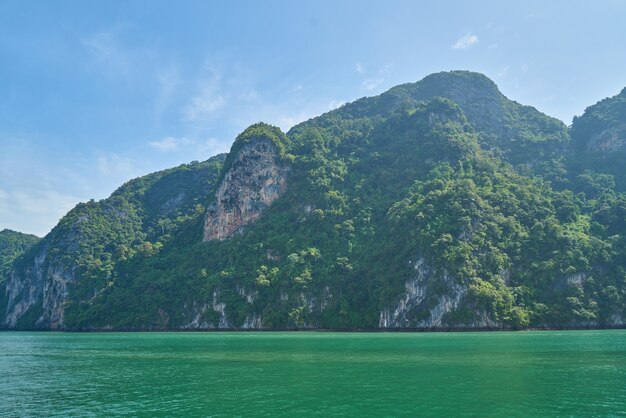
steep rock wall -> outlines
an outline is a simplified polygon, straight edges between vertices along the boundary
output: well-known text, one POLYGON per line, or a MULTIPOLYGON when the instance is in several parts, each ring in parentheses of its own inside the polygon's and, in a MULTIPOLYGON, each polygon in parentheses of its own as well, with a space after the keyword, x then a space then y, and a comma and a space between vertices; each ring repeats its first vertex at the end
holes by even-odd
POLYGON ((204 230, 204 241, 227 239, 258 219, 262 211, 283 194, 286 189, 286 174, 287 168, 280 165, 278 151, 271 139, 259 137, 243 145, 237 152, 229 169, 224 175, 215 195, 216 199, 214 203, 208 207, 204 230))
POLYGON ((449 276, 445 271, 441 276, 422 259, 418 259, 414 264, 415 272, 414 278, 405 282, 405 291, 399 298, 394 306, 381 310, 379 317, 379 328, 437 328, 446 327, 444 321, 445 315, 456 310, 462 299, 467 293, 467 286, 457 283, 454 277, 449 276), (446 290, 442 294, 438 294, 442 288, 446 290))
POLYGON ((21 317, 27 314, 31 310, 37 314, 37 318, 31 318, 35 322, 27 325, 28 327, 58 329, 63 328, 64 312, 64 303, 68 294, 68 284, 75 279, 75 273, 70 269, 66 268, 60 260, 51 260, 49 245, 43 244, 33 260, 32 264, 23 270, 16 270, 12 272, 6 287, 7 295, 7 307, 2 325, 9 328, 13 328, 17 326, 21 317))

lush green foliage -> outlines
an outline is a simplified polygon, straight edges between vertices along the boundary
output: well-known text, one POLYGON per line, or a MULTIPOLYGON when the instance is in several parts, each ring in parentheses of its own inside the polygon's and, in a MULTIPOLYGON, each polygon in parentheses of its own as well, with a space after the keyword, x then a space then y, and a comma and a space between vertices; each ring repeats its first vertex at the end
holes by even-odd
POLYGON ((40 240, 40 238, 33 235, 26 234, 25 234, 7 229, 0 231, 0 283, 4 282, 10 272, 12 265, 15 260, 32 246, 40 240))
POLYGON ((184 166, 131 181, 106 200, 79 205, 32 252, 45 245, 79 277, 71 291, 65 318, 68 327, 177 328, 191 325, 216 326, 226 317, 230 327, 240 327, 261 316, 264 327, 285 328, 295 327, 360 328, 378 326, 381 310, 393 308, 420 265, 429 272, 428 301, 409 312, 418 324, 456 287, 464 292, 457 307, 444 316, 442 326, 609 326, 625 316, 626 282, 626 196, 616 191, 613 176, 596 172, 593 167, 571 171, 576 150, 570 150, 567 127, 532 108, 507 100, 485 76, 467 72, 434 74, 417 83, 399 86, 380 96, 362 99, 296 126, 286 134, 266 124, 255 124, 238 136, 228 157, 184 166), (211 203, 214 191, 240 147, 261 137, 270 138, 277 147, 282 164, 290 166, 287 192, 263 212, 263 216, 244 232, 224 241, 201 242, 205 207, 211 203))
POLYGON ((39 241, 39 237, 10 230, 5 229, 0 232, 0 314, 4 313, 6 301, 6 281, 8 278, 14 262, 18 258, 39 241))

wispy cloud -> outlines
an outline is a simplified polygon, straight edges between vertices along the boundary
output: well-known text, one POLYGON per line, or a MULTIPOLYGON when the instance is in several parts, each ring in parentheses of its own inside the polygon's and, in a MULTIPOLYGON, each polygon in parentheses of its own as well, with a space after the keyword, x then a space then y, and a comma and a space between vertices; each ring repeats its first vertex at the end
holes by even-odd
POLYGON ((506 27, 503 25, 491 22, 487 24, 485 28, 490 31, 498 33, 502 33, 505 31, 506 27))
POLYGON ((260 99, 260 95, 258 91, 254 89, 251 89, 244 92, 239 95, 239 100, 243 101, 244 102, 254 102, 260 99))
POLYGON ((228 152, 231 143, 220 140, 216 138, 207 138, 209 139, 198 141, 194 141, 195 149, 196 155, 211 156, 221 153, 228 152))
POLYGON ((195 122, 204 121, 208 119, 217 111, 221 109, 225 106, 226 101, 224 97, 221 93, 221 72, 214 66, 208 65, 207 68, 208 75, 204 76, 199 82, 199 93, 194 96, 182 110, 181 114, 183 122, 195 122))
POLYGON ((497 43, 493 43, 488 46, 489 51, 490 50, 493 50, 498 48, 499 44, 497 43))
POLYGON ((318 114, 315 112, 301 111, 294 114, 288 114, 278 115, 275 122, 282 130, 286 132, 292 127, 313 117, 318 114))
POLYGON ((225 101, 223 97, 210 91, 206 91, 199 95, 194 97, 188 105, 183 109, 182 114, 183 121, 188 122, 193 122, 206 119, 215 112, 223 107, 225 103, 225 101))
POLYGON ((365 71, 365 67, 360 62, 356 62, 353 67, 354 71, 358 73, 359 74, 363 74, 365 71))
POLYGON ((96 161, 96 167, 99 173, 108 177, 115 177, 127 179, 140 175, 140 171, 132 160, 128 157, 116 154, 117 153, 106 153, 98 157, 96 161))
POLYGON ((215 138, 204 139, 195 139, 184 137, 177 137, 169 136, 157 141, 152 141, 148 143, 149 146, 163 153, 182 152, 198 155, 211 156, 228 150, 228 144, 215 138))
POLYGON ((457 40, 451 47, 451 48, 456 50, 463 49, 461 50, 467 49, 478 43, 479 40, 478 37, 470 32, 468 32, 457 40))
POLYGON ((178 70, 175 66, 169 66, 158 71, 156 75, 157 83, 156 113, 159 115, 168 109, 171 100, 178 86, 181 84, 182 80, 178 70))
POLYGON ((126 48, 119 39, 121 33, 124 29, 124 25, 116 24, 109 29, 95 33, 82 39, 81 43, 91 58, 93 67, 97 71, 102 73, 107 76, 116 77, 129 77, 132 73, 133 66, 132 61, 133 53, 126 48))
POLYGON ((376 77, 374 78, 369 78, 364 80, 361 85, 365 90, 370 91, 374 90, 378 87, 384 82, 384 78, 380 77, 376 77))
POLYGON ((333 100, 329 103, 328 108, 330 110, 332 110, 340 107, 347 103, 345 102, 347 101, 337 100, 333 100))
POLYGON ((178 138, 169 136, 157 141, 148 142, 150 146, 162 152, 169 152, 178 150, 181 145, 189 144, 190 140, 186 138, 178 138))
POLYGON ((367 91, 371 91, 376 89, 384 83, 386 76, 390 74, 394 64, 393 62, 389 62, 379 69, 374 76, 369 77, 363 80, 361 84, 362 88, 367 91))

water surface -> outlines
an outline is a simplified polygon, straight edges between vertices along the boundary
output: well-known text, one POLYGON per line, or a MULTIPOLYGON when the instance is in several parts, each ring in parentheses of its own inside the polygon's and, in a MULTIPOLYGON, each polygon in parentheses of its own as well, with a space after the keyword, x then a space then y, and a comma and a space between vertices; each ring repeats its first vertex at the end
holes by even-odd
POLYGON ((241 333, 0 333, 0 416, 104 416, 121 415, 144 416, 434 416, 626 416, 626 330, 604 330, 600 331, 562 331, 467 333, 319 333, 313 332, 241 333))

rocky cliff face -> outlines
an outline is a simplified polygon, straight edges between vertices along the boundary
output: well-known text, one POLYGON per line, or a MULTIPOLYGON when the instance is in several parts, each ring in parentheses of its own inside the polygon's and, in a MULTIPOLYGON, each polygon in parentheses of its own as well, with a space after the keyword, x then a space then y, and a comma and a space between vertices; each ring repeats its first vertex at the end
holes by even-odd
POLYGON ((269 138, 257 137, 242 146, 234 157, 231 166, 225 174, 215 195, 216 201, 208 207, 204 230, 204 241, 227 239, 258 219, 262 211, 283 194, 286 189, 286 168, 279 165, 279 155, 277 147, 269 138))
POLYGON ((623 151, 626 144, 626 122, 602 131, 592 136, 587 145, 587 150, 592 152, 603 153, 612 152, 620 150, 623 151))
POLYGON ((75 280, 75 273, 70 269, 66 268, 60 260, 50 260, 50 246, 46 241, 39 249, 31 265, 22 270, 14 270, 11 274, 6 286, 7 307, 4 321, 2 325, 9 328, 13 328, 17 326, 21 318, 26 315, 32 316, 29 320, 29 327, 56 329, 63 328, 64 312, 64 303, 68 294, 68 284, 75 280))
POLYGON ((379 328, 405 328, 432 329, 453 327, 458 328, 497 328, 502 325, 494 320, 485 312, 476 309, 472 316, 474 320, 470 323, 457 324, 449 322, 447 316, 454 313, 461 307, 468 292, 468 286, 459 282, 445 271, 438 272, 426 263, 424 259, 420 258, 414 264, 415 273, 414 277, 405 283, 405 291, 398 299, 394 306, 380 311, 379 328))
POLYGON ((419 259, 414 263, 415 277, 405 283, 405 291, 398 300, 395 306, 380 311, 379 328, 439 328, 445 326, 444 316, 457 308, 461 300, 467 292, 467 286, 457 283, 454 278, 444 272, 441 278, 436 277, 436 273, 423 259, 419 259), (442 294, 436 294, 435 287, 439 290, 444 289, 442 294), (436 280, 441 281, 441 286, 437 286, 436 280))

